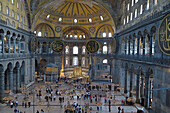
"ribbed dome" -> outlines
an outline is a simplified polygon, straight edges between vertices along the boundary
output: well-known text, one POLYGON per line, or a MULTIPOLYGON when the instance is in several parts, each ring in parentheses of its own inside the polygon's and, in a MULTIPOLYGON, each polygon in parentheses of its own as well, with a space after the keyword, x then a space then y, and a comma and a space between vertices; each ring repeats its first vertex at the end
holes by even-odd
POLYGON ((41 32, 41 36, 44 37, 55 37, 55 35, 54 31, 49 25, 45 23, 40 23, 42 24, 37 25, 35 29, 37 35, 37 37, 40 32, 41 32))
POLYGON ((107 13, 105 9, 101 6, 92 2, 86 2, 79 0, 67 0, 63 2, 58 6, 54 3, 46 7, 43 13, 40 17, 43 20, 55 23, 71 25, 72 24, 93 24, 101 22, 110 20, 110 18, 107 13))

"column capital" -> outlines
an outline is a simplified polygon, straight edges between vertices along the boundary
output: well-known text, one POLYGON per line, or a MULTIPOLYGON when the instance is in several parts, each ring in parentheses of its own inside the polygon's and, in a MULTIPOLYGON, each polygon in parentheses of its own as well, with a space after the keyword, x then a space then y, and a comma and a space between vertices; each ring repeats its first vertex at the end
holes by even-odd
POLYGON ((17 37, 17 40, 20 41, 21 39, 21 37, 17 37))
POLYGON ((14 41, 17 37, 18 36, 12 36, 12 38, 14 41))
POLYGON ((12 34, 7 34, 8 39, 9 38, 12 38, 12 34))
POLYGON ((7 34, 5 33, 0 33, 1 36, 5 36, 7 34))

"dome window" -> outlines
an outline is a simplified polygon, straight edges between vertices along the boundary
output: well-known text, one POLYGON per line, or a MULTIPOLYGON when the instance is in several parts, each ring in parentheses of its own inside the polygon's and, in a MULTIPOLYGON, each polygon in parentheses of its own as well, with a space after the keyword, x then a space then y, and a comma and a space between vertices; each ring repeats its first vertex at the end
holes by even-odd
POLYGON ((34 31, 34 34, 36 34, 36 31, 34 31))
POLYGON ((83 37, 84 38, 86 38, 84 34, 83 37))
POLYGON ((112 33, 110 31, 109 33, 109 37, 112 37, 112 33))
POLYGON ((82 39, 82 35, 79 35, 79 39, 82 39))
POLYGON ((103 32, 103 37, 106 37, 106 32, 103 32))
POLYGON ((90 17, 89 20, 90 24, 92 21, 92 19, 90 17))
POLYGON ((68 38, 68 35, 66 35, 66 38, 68 38))
POLYGON ((70 39, 71 38, 74 36, 70 35, 70 39))
POLYGON ((74 39, 77 39, 78 36, 76 35, 74 35, 74 39))
POLYGON ((42 37, 40 36, 42 36, 42 32, 38 32, 38 36, 42 37))
POLYGON ((100 16, 100 18, 103 22, 103 16, 100 16))
POLYGON ((62 20, 61 16, 59 19, 60 23, 62 20))
POLYGON ((47 19, 51 18, 50 17, 50 15, 47 15, 47 19))
POLYGON ((77 19, 74 19, 74 23, 77 23, 77 19))

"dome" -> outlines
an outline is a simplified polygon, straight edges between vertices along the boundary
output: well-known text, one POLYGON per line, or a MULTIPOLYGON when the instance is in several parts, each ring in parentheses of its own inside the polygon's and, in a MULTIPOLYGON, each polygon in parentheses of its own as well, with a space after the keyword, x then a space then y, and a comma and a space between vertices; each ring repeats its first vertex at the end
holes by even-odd
POLYGON ((55 37, 55 35, 54 31, 51 26, 45 23, 40 23, 42 24, 37 25, 35 29, 36 33, 35 31, 36 35, 36 36, 43 37, 55 37))
POLYGON ((63 2, 59 5, 57 7, 55 3, 51 4, 45 8, 43 13, 40 17, 42 20, 52 22, 52 23, 65 24, 69 25, 76 24, 93 24, 105 21, 109 21, 110 19, 110 18, 107 13, 105 9, 101 6, 97 4, 92 2, 88 3, 80 0, 80 1, 71 0, 67 0, 63 2))

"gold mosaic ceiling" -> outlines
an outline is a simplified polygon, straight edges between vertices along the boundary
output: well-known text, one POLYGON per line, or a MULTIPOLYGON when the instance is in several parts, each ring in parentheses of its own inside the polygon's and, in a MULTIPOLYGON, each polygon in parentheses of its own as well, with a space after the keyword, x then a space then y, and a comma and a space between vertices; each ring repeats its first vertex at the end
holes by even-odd
POLYGON ((109 21, 110 19, 108 12, 101 6, 93 2, 86 2, 79 0, 81 1, 73 0, 67 0, 63 2, 59 5, 57 7, 55 3, 51 4, 45 8, 45 9, 42 15, 40 16, 41 20, 48 21, 53 23, 66 24, 74 24, 74 19, 77 19, 77 23, 82 24, 93 24, 105 21, 109 21), (59 18, 62 18, 62 21, 59 21, 59 18), (92 22, 89 22, 89 19, 92 19, 92 22), (50 15, 49 19, 48 17, 47 19, 47 15, 50 15), (102 21, 101 19, 101 15, 103 19, 102 21))

